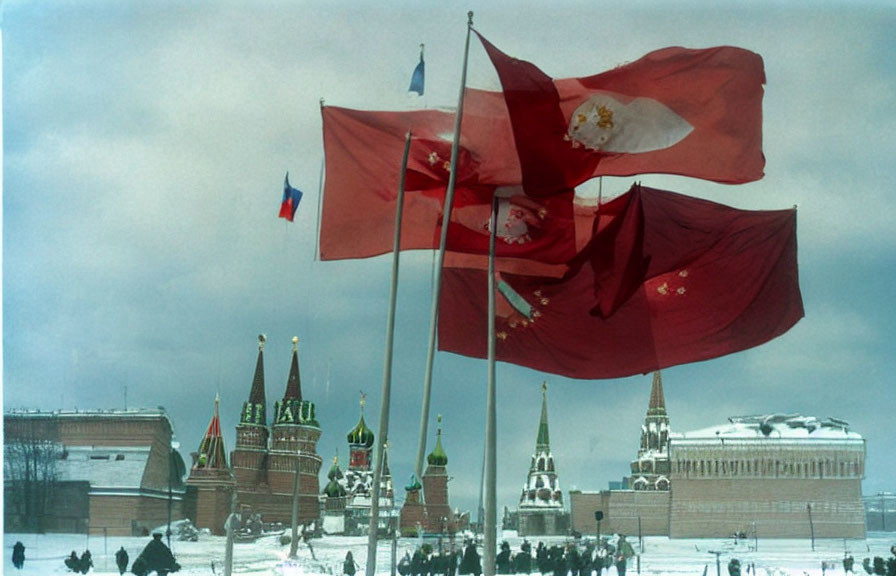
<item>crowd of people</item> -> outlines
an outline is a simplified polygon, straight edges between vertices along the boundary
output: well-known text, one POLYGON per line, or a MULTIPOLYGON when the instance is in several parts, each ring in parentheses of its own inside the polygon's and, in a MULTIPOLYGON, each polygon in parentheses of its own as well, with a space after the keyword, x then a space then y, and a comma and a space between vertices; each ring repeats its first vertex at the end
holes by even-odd
MULTIPOLYGON (((523 541, 518 552, 513 553, 510 546, 506 541, 502 543, 495 559, 497 574, 529 574, 534 572, 556 576, 601 576, 603 571, 615 566, 618 576, 625 576, 628 561, 635 555, 634 549, 623 534, 612 540, 603 537, 597 542, 587 540, 582 543, 571 542, 564 545, 547 546, 540 541, 534 551, 527 540, 523 541)), ((482 576, 482 560, 475 543, 471 540, 466 540, 461 553, 452 548, 448 551, 442 550, 433 551, 431 544, 424 544, 416 548, 412 554, 408 551, 399 562, 397 568, 401 576, 467 575, 482 576)), ((353 560, 348 552, 343 572, 347 575, 353 576, 353 560)))

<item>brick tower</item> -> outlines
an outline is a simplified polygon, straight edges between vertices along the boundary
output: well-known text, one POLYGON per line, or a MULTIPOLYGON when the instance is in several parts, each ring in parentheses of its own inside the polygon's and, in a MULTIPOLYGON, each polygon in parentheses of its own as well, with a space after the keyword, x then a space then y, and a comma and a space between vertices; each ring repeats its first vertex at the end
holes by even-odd
POLYGON ((546 392, 546 383, 542 384, 542 405, 536 440, 535 450, 532 456, 528 476, 520 497, 519 510, 519 524, 518 531, 521 536, 536 535, 552 535, 567 534, 568 516, 563 507, 562 495, 550 446, 546 392))
POLYGON ((297 350, 298 338, 294 337, 290 370, 283 398, 275 403, 267 475, 274 506, 268 506, 263 514, 266 519, 290 522, 295 478, 298 473, 299 523, 304 524, 317 520, 319 516, 318 495, 320 491, 319 476, 322 460, 316 452, 316 445, 321 433, 315 414, 315 404, 303 399, 302 395, 297 350))
POLYGON ((636 490, 669 490, 670 486, 669 476, 671 471, 669 455, 669 420, 665 405, 661 373, 657 370, 653 376, 652 386, 648 409, 641 432, 640 446, 637 459, 631 462, 632 488, 636 490))
POLYGON ((197 495, 196 506, 196 527, 209 528, 214 534, 221 535, 225 533, 224 524, 231 510, 232 499, 236 488, 236 481, 227 464, 224 442, 222 437, 219 416, 219 399, 216 394, 213 414, 206 433, 200 444, 198 452, 194 454, 194 461, 185 484, 196 488, 197 495))
POLYGON ((269 433, 266 418, 265 382, 264 376, 263 355, 265 336, 259 335, 257 360, 249 398, 243 405, 239 423, 236 429, 236 445, 231 457, 233 472, 241 493, 246 492, 249 487, 253 493, 260 489, 267 493, 267 458, 269 433))

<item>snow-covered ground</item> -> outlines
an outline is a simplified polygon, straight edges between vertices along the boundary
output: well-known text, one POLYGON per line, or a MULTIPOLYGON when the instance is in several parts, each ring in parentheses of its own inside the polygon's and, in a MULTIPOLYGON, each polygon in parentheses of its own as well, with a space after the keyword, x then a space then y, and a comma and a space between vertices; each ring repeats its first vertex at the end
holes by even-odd
MULTIPOLYGON (((826 572, 839 575, 843 573, 841 561, 846 549, 854 556, 857 575, 864 576, 861 559, 876 556, 889 557, 889 549, 896 541, 896 533, 869 533, 867 540, 816 540, 814 552, 808 539, 786 540, 758 540, 758 550, 752 550, 755 542, 711 539, 673 540, 663 537, 646 537, 640 557, 640 574, 701 576, 708 565, 707 576, 716 575, 716 555, 711 551, 720 551, 721 575, 727 576, 727 564, 731 557, 740 558, 745 576, 749 565, 755 565, 757 576, 822 576, 822 561, 834 565, 826 572)), ((89 547, 94 560, 93 574, 118 574, 113 554, 123 545, 133 562, 150 538, 92 536, 69 534, 38 535, 30 534, 4 534, 2 573, 9 576, 20 574, 48 575, 69 573, 62 562, 74 550, 79 554, 89 547), (11 563, 12 546, 18 540, 26 546, 24 568, 18 572, 11 563)), ((266 536, 253 543, 234 543, 233 574, 300 574, 305 575, 342 574, 342 564, 346 551, 351 550, 360 567, 357 576, 365 576, 367 538, 363 537, 327 537, 312 541, 314 557, 306 544, 299 545, 297 568, 284 569, 283 563, 289 553, 289 545, 280 545, 278 536, 266 536)), ((183 569, 178 573, 184 576, 223 574, 226 539, 202 534, 197 542, 172 541, 172 549, 183 569)), ((377 573, 388 575, 390 570, 391 542, 380 542, 377 555, 377 573)), ((420 542, 414 539, 400 539, 397 546, 398 559, 420 542)), ((498 540, 508 540, 514 553, 519 551, 520 538, 513 532, 507 532, 498 540)), ((565 538, 532 538, 533 549, 539 540, 547 545, 566 542, 565 538)), ((632 558, 627 575, 639 574, 638 563, 632 558)), ((608 576, 616 576, 616 570, 612 568, 608 576)))

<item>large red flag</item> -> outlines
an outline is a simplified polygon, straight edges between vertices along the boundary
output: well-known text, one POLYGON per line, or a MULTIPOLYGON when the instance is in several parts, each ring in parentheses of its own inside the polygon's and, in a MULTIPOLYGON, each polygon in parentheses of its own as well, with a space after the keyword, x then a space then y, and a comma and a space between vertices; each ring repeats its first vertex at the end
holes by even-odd
MULTIPOLYGON (((392 251, 396 200, 406 132, 410 129, 413 137, 408 162, 401 249, 434 249, 439 245, 445 189, 448 182, 454 113, 436 110, 395 112, 363 111, 328 106, 322 108, 324 144, 326 155, 326 176, 320 232, 320 255, 322 260, 368 257, 392 251)), ((566 263, 582 247, 576 245, 576 230, 590 230, 589 214, 576 208, 572 189, 556 189, 551 197, 530 198, 521 189, 519 167, 501 94, 468 90, 458 161, 454 202, 448 237, 449 250, 482 254, 488 251, 488 226, 492 195, 500 196, 497 254, 502 257, 528 258, 551 263, 566 263)))
POLYGON ((531 63, 508 56, 479 36, 501 79, 523 173, 523 184, 530 195, 550 194, 560 183, 571 188, 590 178, 603 175, 624 176, 648 173, 669 173, 726 183, 744 183, 762 178, 765 160, 762 151, 762 101, 765 78, 762 57, 748 50, 726 46, 704 49, 668 48, 652 52, 636 61, 594 76, 553 80, 531 63))
MULTIPOLYGON (((705 360, 757 346, 786 332, 804 315, 798 280, 795 210, 744 211, 666 191, 636 187, 615 205, 621 219, 639 205, 643 216, 643 232, 628 237, 642 244, 631 247, 615 265, 616 277, 632 279, 623 272, 631 261, 638 262, 642 277, 631 296, 604 318, 596 307, 595 276, 602 270, 591 261, 596 243, 587 246, 585 262, 566 277, 556 280, 541 277, 503 274, 500 280, 496 349, 497 359, 572 378, 591 379, 623 377, 690 362, 705 360)), ((439 318, 439 349, 468 356, 487 357, 487 271, 467 268, 445 268, 439 318)), ((608 298, 626 282, 610 283, 608 298)))

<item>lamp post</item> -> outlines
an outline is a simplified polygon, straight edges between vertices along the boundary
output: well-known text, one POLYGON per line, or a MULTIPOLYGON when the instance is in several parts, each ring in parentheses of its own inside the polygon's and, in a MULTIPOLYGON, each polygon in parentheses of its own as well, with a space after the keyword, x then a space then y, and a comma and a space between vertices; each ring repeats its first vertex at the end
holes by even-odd
POLYGON ((815 551, 814 524, 813 523, 811 511, 812 511, 811 503, 807 503, 807 510, 810 528, 811 546, 812 551, 815 551))
POLYGON ((721 576, 720 563, 720 556, 722 552, 723 551, 719 551, 709 550, 708 553, 716 555, 717 576, 721 576))
POLYGON ((597 510, 599 511, 595 511, 594 515, 596 523, 597 538, 598 544, 600 540, 600 523, 604 516, 603 511, 597 510))

